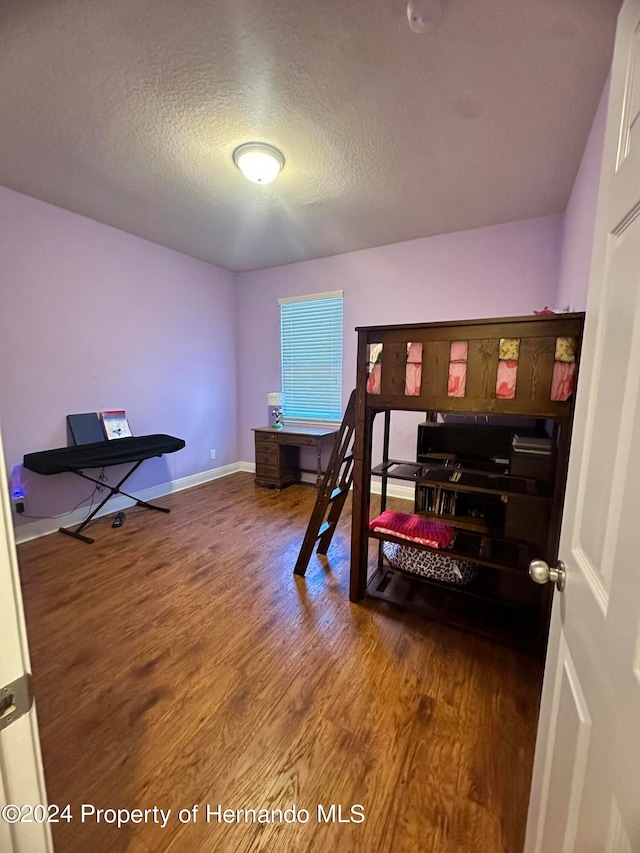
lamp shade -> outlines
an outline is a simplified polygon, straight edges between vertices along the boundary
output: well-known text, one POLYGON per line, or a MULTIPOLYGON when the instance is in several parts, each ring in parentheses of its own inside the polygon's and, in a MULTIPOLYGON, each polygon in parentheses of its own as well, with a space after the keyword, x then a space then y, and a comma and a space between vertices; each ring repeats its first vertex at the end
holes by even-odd
POLYGON ((268 184, 275 179, 283 167, 285 162, 284 157, 278 149, 265 143, 257 143, 251 142, 238 146, 233 153, 233 159, 244 176, 249 180, 258 184, 268 184))

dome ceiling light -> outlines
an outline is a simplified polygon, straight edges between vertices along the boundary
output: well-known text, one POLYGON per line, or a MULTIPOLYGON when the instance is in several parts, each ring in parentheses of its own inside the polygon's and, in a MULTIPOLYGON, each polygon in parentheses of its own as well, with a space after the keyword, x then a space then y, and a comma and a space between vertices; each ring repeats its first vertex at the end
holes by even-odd
POLYGON ((265 143, 252 142, 239 145, 233 152, 233 160, 245 177, 252 182, 259 184, 268 184, 275 179, 285 164, 284 156, 278 149, 265 143))
POLYGON ((435 27, 441 20, 443 12, 442 0, 408 0, 407 9, 407 16, 410 29, 414 32, 419 33, 425 32, 435 27))

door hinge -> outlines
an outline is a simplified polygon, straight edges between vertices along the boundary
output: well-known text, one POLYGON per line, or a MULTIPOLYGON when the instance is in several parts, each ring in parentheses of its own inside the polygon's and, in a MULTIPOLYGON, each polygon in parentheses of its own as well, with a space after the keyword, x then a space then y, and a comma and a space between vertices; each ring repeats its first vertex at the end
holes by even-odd
POLYGON ((21 717, 29 712, 33 703, 32 677, 30 673, 26 673, 18 679, 0 688, 0 731, 6 729, 21 717))

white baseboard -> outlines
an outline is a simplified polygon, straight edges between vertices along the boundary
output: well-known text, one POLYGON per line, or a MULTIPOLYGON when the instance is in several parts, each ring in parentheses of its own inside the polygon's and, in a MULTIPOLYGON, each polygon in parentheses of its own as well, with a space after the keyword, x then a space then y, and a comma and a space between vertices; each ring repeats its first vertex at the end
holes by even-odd
MULTIPOLYGON (((217 479, 241 471, 247 471, 246 463, 233 463, 173 481, 148 488, 137 493, 138 499, 150 502, 155 499, 217 479)), ((58 530, 60 526, 72 527, 81 523, 88 514, 88 507, 84 506, 70 513, 39 520, 14 528, 14 536, 17 545, 49 534, 58 530)), ((95 517, 99 517, 120 511, 135 505, 135 501, 123 496, 115 496, 109 500, 105 506, 95 517)), ((255 470, 255 466, 251 466, 251 470, 255 470)))
MULTIPOLYGON (((387 491, 387 496, 410 501, 413 504, 415 495, 415 491, 414 487, 401 486, 389 484, 387 491)), ((238 470, 255 473, 255 464, 247 462, 238 462, 238 470)), ((316 475, 304 472, 301 475, 301 481, 305 483, 316 484, 316 475)), ((381 494, 381 482, 377 480, 372 480, 371 485, 371 493, 376 494, 381 494)))
MULTIPOLYGON (((388 497, 392 497, 409 501, 413 504, 415 495, 415 487, 399 486, 389 484, 387 488, 387 493, 388 497)), ((371 483, 371 492, 374 494, 381 494, 381 484, 378 480, 371 483)))
MULTIPOLYGON (((255 463, 241 461, 145 489, 137 494, 138 499, 149 502, 158 498, 239 472, 255 473, 255 463)), ((50 518, 37 520, 15 528, 14 534, 16 545, 50 534, 58 530, 60 526, 71 527, 81 524, 88 512, 88 508, 84 506, 68 514, 63 514, 50 518)), ((123 510, 134 505, 135 501, 123 496, 116 496, 109 500, 103 509, 95 516, 96 518, 123 510)), ((387 496, 414 502, 414 487, 388 485, 387 496)), ((371 493, 380 494, 382 486, 378 480, 371 483, 371 493)), ((302 474, 303 482, 315 483, 315 475, 302 474)))
MULTIPOLYGON (((414 487, 401 486, 390 484, 387 490, 387 496, 410 501, 413 504, 415 495, 415 491, 414 487)), ((252 473, 255 473, 255 464, 248 462, 239 462, 237 465, 239 470, 252 473)), ((305 483, 316 484, 316 475, 304 472, 301 475, 301 481, 305 483)), ((381 482, 377 480, 372 480, 371 487, 371 492, 375 494, 381 494, 381 482)))
MULTIPOLYGON (((409 502, 414 503, 415 491, 414 487, 401 486, 392 484, 388 484, 387 495, 391 497, 411 501, 409 502)), ((247 462, 238 462, 238 470, 255 473, 255 464, 247 462)), ((301 475, 301 481, 305 483, 316 484, 316 475, 304 472, 301 475)), ((371 485, 371 493, 376 494, 381 494, 381 482, 377 480, 372 480, 371 485)))
MULTIPOLYGON (((390 484, 387 490, 388 496, 409 501, 413 503, 415 495, 415 487, 402 486, 390 484)), ((237 465, 239 470, 252 473, 255 473, 255 464, 248 462, 239 462, 237 465)), ((303 472, 301 476, 302 482, 315 484, 316 480, 316 475, 303 472)), ((381 482, 377 480, 372 480, 371 487, 371 492, 377 494, 381 494, 381 482)))

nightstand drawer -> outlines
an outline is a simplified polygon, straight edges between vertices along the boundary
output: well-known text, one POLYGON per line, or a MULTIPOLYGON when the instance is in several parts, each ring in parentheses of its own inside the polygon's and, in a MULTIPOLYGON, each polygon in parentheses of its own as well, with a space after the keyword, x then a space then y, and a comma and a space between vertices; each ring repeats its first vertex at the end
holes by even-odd
POLYGON ((277 432, 270 433, 262 431, 260 432, 255 432, 255 437, 256 443, 261 442, 277 443, 279 436, 277 432))
POLYGON ((279 480, 279 473, 277 465, 264 464, 256 462, 256 477, 263 479, 268 479, 276 481, 279 480))
POLYGON ((256 466, 270 465, 276 467, 278 458, 277 447, 268 445, 264 448, 256 444, 255 455, 256 466))
POLYGON ((285 445, 304 446, 318 446, 318 438, 311 436, 306 437, 294 435, 281 434, 280 439, 280 443, 285 445))

